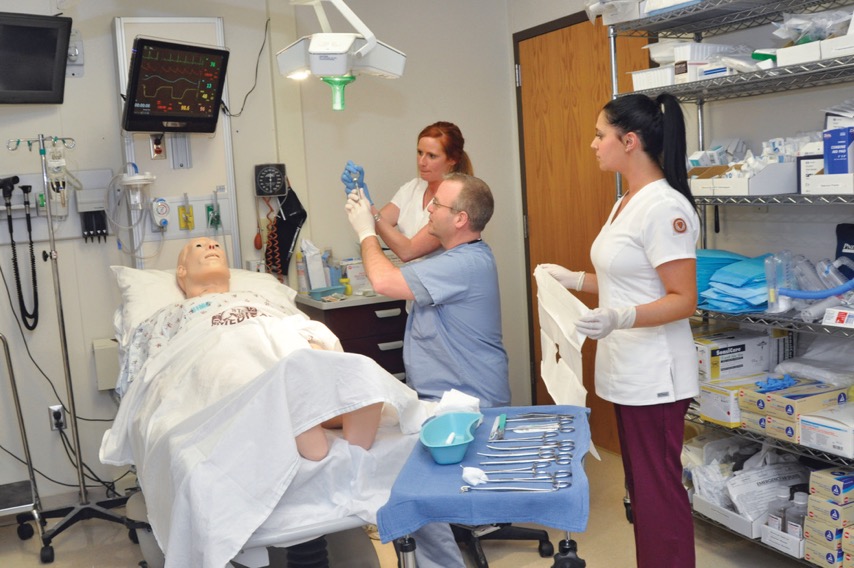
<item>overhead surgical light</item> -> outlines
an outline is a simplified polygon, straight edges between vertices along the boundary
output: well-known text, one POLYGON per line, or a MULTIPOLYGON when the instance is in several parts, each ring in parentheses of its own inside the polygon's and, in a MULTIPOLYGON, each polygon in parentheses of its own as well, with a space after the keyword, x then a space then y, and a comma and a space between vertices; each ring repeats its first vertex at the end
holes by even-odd
POLYGON ((292 5, 313 5, 323 32, 301 38, 277 53, 277 62, 281 74, 291 79, 303 79, 311 75, 317 76, 333 88, 333 110, 344 110, 344 87, 355 80, 355 76, 361 74, 390 78, 399 78, 403 74, 406 58, 405 54, 380 41, 342 0, 291 0, 292 5), (323 5, 323 1, 332 3, 358 33, 332 33, 323 5))

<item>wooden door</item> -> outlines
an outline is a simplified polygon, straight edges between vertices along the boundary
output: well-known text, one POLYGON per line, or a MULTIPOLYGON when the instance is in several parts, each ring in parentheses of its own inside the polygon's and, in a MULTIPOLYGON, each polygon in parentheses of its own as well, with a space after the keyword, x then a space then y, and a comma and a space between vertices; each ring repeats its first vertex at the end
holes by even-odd
MULTIPOLYGON (((612 96, 610 54, 607 29, 599 22, 591 25, 584 12, 513 36, 520 81, 517 91, 523 176, 523 202, 527 232, 526 255, 529 276, 537 264, 551 262, 576 270, 592 271, 589 255, 590 247, 609 213, 617 195, 615 174, 601 172, 590 145, 594 136, 596 119, 602 107, 612 96)), ((584 384, 588 391, 587 403, 591 410, 591 429, 594 444, 619 453, 613 405, 594 395, 593 362, 595 358, 595 341, 586 341, 582 351, 584 362, 584 384)), ((532 370, 534 399, 537 404, 553 403, 539 374, 541 355, 535 284, 530 275, 529 287, 530 339, 532 347, 532 370)), ((641 38, 618 38, 620 92, 631 90, 631 78, 625 71, 648 68, 648 55, 640 47, 647 42, 641 38)), ((597 296, 582 294, 579 298, 591 308, 597 305, 597 296)))

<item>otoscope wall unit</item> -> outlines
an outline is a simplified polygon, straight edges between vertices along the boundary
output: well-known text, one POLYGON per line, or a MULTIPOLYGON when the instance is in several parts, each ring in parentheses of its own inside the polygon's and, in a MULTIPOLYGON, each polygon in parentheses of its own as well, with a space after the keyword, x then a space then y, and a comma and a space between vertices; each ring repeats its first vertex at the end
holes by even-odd
MULTIPOLYGON (((74 189, 70 185, 64 190, 65 210, 59 213, 62 204, 55 200, 51 205, 53 217, 55 240, 66 240, 83 238, 84 227, 81 212, 103 209, 104 197, 114 173, 110 169, 103 170, 82 170, 73 172, 74 177, 80 182, 82 189, 74 189)), ((13 174, 7 171, 2 177, 18 176, 19 180, 15 185, 11 195, 11 204, 15 243, 21 243, 27 240, 27 230, 25 222, 24 193, 19 187, 29 185, 32 189, 28 196, 30 203, 31 211, 33 242, 45 242, 49 240, 42 173, 13 174)), ((8 212, 4 202, 0 202, 0 222, 5 227, 7 223, 8 212)), ((0 230, 0 245, 10 244, 9 230, 0 230)))

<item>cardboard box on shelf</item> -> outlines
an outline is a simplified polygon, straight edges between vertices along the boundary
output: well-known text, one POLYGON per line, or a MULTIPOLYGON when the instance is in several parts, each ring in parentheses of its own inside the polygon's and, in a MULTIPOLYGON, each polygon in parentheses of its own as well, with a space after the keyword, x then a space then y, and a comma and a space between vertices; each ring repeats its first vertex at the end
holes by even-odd
MULTIPOLYGON (((801 443, 808 447, 848 458, 854 458, 854 404, 849 403, 801 415, 799 419, 801 426, 801 443)), ((854 476, 852 476, 851 485, 851 490, 854 491, 854 476)))
POLYGON ((844 529, 839 522, 824 522, 814 518, 806 517, 804 524, 804 536, 807 540, 826 545, 831 548, 835 546, 837 549, 841 549, 842 537, 844 529))
POLYGON ((689 177, 692 193, 701 196, 737 196, 791 194, 798 192, 797 166, 795 162, 769 164, 755 175, 749 178, 725 177, 730 170, 740 170, 742 164, 700 167, 692 168, 689 172, 689 177))
POLYGON ((804 540, 804 554, 803 558, 809 562, 827 568, 842 568, 843 551, 814 541, 804 540))
POLYGON ((823 133, 824 147, 824 170, 826 175, 846 174, 850 174, 854 173, 854 127, 844 127, 826 130, 823 133))
POLYGON ((752 539, 761 537, 761 528, 765 525, 767 514, 762 515, 753 521, 734 512, 723 508, 706 500, 702 496, 695 493, 693 500, 693 507, 695 511, 727 527, 737 533, 752 539))
POLYGON ((710 422, 731 428, 741 427, 742 422, 741 411, 738 404, 739 392, 743 389, 757 388, 755 383, 766 379, 766 373, 757 374, 729 379, 719 379, 701 383, 699 398, 700 415, 702 420, 710 422))
POLYGON ((703 78, 702 75, 702 69, 707 66, 707 61, 697 61, 677 60, 674 65, 674 84, 682 84, 697 81, 703 78))
MULTIPOLYGON (((767 405, 768 393, 760 393, 753 390, 743 390, 739 392, 739 405, 742 411, 750 412, 764 415, 767 414, 766 409, 767 405)), ((791 388, 818 383, 818 381, 813 379, 808 379, 797 377, 791 377, 795 384, 791 388)))
POLYGON ((767 420, 767 416, 763 414, 759 414, 745 411, 740 408, 741 423, 740 428, 765 435, 765 429, 767 420))
POLYGON ((854 500, 854 467, 838 465, 833 467, 814 471, 810 473, 809 488, 810 495, 815 495, 819 498, 839 504, 844 505, 854 500))
POLYGON ((808 505, 808 514, 809 518, 814 518, 822 522, 829 523, 835 523, 840 522, 843 527, 851 526, 854 521, 854 501, 841 505, 825 499, 819 495, 810 495, 808 505))
POLYGON ((842 542, 841 546, 843 551, 850 553, 854 553, 854 527, 849 526, 843 528, 842 542))
POLYGON ((797 421, 799 416, 834 406, 847 403, 847 388, 826 383, 817 383, 798 387, 794 387, 775 392, 768 393, 766 412, 771 416, 797 421))
POLYGON ((804 193, 804 188, 806 180, 816 175, 822 175, 824 171, 824 159, 823 155, 806 155, 802 156, 798 156, 796 160, 797 167, 798 187, 798 193, 804 193))
POLYGON ((797 558, 803 558, 804 552, 804 540, 767 526, 763 525, 761 528, 761 541, 765 544, 790 556, 797 558))
POLYGON ((839 327, 854 328, 854 309, 828 308, 825 313, 824 317, 822 321, 822 325, 839 326, 839 327))
POLYGON ((845 35, 820 41, 821 59, 832 59, 854 55, 854 34, 845 35))
POLYGON ((800 437, 799 424, 797 419, 790 419, 767 415, 766 419, 765 434, 773 438, 796 444, 800 444, 800 437))
POLYGON ((816 61, 821 59, 821 49, 820 42, 817 41, 778 49, 776 53, 777 57, 777 64, 779 67, 791 65, 800 64, 816 61))
POLYGON ((849 195, 854 194, 854 174, 837 174, 833 175, 817 174, 806 179, 801 187, 801 193, 809 195, 849 195))
POLYGON ((770 348, 770 340, 767 333, 744 330, 729 331, 694 338, 695 346, 697 353, 700 376, 701 381, 716 379, 732 378, 767 371, 768 360, 770 348))
MULTIPOLYGON (((792 194, 797 192, 797 177, 796 172, 797 168, 795 162, 769 164, 751 178, 714 178, 714 196, 766 195, 785 194, 792 194)), ((732 168, 740 169, 740 164, 736 164, 732 168)))

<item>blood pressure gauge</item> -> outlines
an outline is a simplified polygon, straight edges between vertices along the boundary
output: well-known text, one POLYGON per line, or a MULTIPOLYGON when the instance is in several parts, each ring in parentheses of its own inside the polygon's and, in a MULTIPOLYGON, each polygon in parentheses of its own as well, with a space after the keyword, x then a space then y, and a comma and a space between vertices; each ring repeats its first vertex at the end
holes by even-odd
POLYGON ((278 196, 287 195, 289 189, 287 185, 285 164, 280 163, 275 164, 260 164, 255 166, 255 192, 257 196, 278 196))

